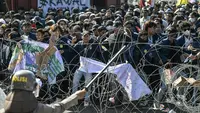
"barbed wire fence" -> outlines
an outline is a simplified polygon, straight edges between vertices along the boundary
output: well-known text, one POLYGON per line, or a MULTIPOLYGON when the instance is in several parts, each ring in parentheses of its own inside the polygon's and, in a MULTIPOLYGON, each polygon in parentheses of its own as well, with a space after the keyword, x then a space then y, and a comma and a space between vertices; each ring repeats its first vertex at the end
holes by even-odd
MULTIPOLYGON (((149 81, 151 77, 157 76, 161 76, 161 78, 165 75, 164 71, 158 71, 164 69, 166 65, 153 64, 146 59, 147 51, 141 58, 137 65, 133 66, 137 72, 146 84, 150 87, 154 82, 158 82, 155 87, 157 89, 150 89, 156 91, 150 95, 146 95, 138 100, 136 101, 129 101, 127 94, 125 90, 122 85, 118 83, 116 79, 116 75, 111 73, 105 73, 100 76, 96 82, 92 85, 90 93, 91 106, 96 112, 100 113, 104 113, 110 108, 114 109, 118 113, 117 109, 119 106, 122 110, 119 112, 123 113, 127 112, 131 112, 135 110, 142 113, 143 111, 139 108, 142 107, 151 108, 153 103, 157 101, 157 93, 161 85, 164 81, 159 78, 152 82, 149 81), (154 67, 154 70, 147 74, 144 70, 150 67, 154 67), (109 100, 111 97, 115 97, 117 104, 109 100)), ((165 93, 164 96, 169 103, 172 104, 181 109, 184 109, 185 111, 194 113, 199 112, 199 106, 200 104, 198 87, 194 87, 190 85, 182 87, 182 89, 179 87, 175 87, 171 85, 176 79, 184 74, 194 78, 198 80, 199 78, 199 66, 195 65, 180 63, 175 66, 172 70, 174 72, 174 76, 169 86, 170 86, 165 93), (181 96, 176 93, 180 90, 183 92, 181 96)), ((75 63, 73 61, 80 57, 80 54, 76 52, 77 54, 70 60, 66 58, 63 58, 65 65, 65 71, 57 76, 56 84, 51 85, 46 81, 42 79, 43 85, 40 91, 40 96, 38 100, 43 103, 53 103, 59 98, 60 100, 65 98, 72 94, 72 90, 73 78, 75 70, 79 67, 79 62, 75 63)), ((3 76, 0 82, 0 86, 7 95, 10 87, 10 76, 12 73, 7 70, 5 65, 1 61, 1 66, 5 68, 0 71, 1 76, 3 76)), ((134 59, 130 53, 131 47, 139 47, 137 46, 145 43, 136 42, 131 39, 131 41, 127 42, 123 40, 121 41, 114 42, 113 48, 117 48, 121 48, 123 44, 130 44, 129 48, 127 48, 123 54, 127 52, 130 58, 129 60, 134 64, 134 59)), ((150 51, 158 52, 161 47, 168 48, 172 46, 153 44, 151 47, 150 51)), ((80 107, 84 104, 81 101, 79 105, 72 108, 73 112, 81 112, 88 107, 80 107)), ((117 64, 124 63, 122 59, 122 54, 112 64, 112 66, 116 66, 117 64)), ((184 48, 177 46, 173 46, 173 48, 169 48, 178 52, 182 51, 184 48)), ((111 51, 106 51, 110 56, 111 59, 115 54, 114 49, 111 51)), ((80 82, 79 90, 84 87, 84 77, 80 82)), ((67 46, 71 49, 75 51, 73 47, 67 46)), ((103 50, 101 56, 104 58, 103 50)), ((99 43, 91 43, 94 44, 99 45, 99 43)), ((139 51, 145 51, 143 50, 139 49, 139 51)), ((165 102, 164 100, 160 103, 165 102)), ((176 109, 175 107, 171 109, 176 109)), ((92 75, 95 76, 95 74, 92 75)))

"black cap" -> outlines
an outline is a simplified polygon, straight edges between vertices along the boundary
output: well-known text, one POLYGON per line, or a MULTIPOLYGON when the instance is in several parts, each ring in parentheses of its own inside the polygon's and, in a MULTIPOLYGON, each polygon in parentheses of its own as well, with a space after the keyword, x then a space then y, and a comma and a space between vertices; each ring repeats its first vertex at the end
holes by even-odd
POLYGON ((168 31, 166 32, 170 34, 173 33, 177 33, 178 32, 176 28, 174 27, 170 27, 166 29, 168 31))
POLYGON ((100 31, 107 30, 106 27, 102 26, 99 26, 98 29, 100 31))
POLYGON ((121 21, 114 21, 114 25, 112 26, 116 27, 123 26, 121 21))
POLYGON ((108 20, 106 23, 106 26, 112 26, 113 25, 113 21, 112 20, 108 20))
POLYGON ((47 15, 51 15, 54 16, 56 14, 54 12, 50 12, 48 13, 47 14, 47 15))
POLYGON ((17 13, 12 16, 14 17, 19 17, 20 15, 20 13, 17 13))
POLYGON ((96 28, 97 30, 99 26, 100 25, 96 24, 92 26, 92 31, 96 30, 96 28))
POLYGON ((23 22, 22 24, 22 28, 24 26, 31 26, 31 23, 29 22, 23 22))
POLYGON ((88 31, 83 31, 82 37, 83 36, 84 36, 88 34, 90 34, 90 32, 88 31))
POLYGON ((42 28, 44 27, 42 23, 40 22, 36 22, 36 25, 37 29, 42 28))

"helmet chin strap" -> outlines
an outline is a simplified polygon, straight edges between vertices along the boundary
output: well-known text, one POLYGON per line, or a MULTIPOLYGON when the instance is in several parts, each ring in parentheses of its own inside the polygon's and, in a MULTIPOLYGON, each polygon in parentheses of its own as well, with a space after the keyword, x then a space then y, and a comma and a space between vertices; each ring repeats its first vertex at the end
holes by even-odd
POLYGON ((36 78, 36 82, 34 88, 35 88, 33 92, 33 93, 37 99, 38 96, 39 98, 40 89, 42 86, 42 81, 38 78, 36 78))

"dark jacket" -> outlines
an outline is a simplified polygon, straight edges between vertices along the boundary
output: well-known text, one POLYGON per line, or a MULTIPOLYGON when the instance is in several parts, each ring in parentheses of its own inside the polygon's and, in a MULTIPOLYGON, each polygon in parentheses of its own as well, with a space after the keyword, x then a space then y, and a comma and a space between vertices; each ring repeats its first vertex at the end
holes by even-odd
POLYGON ((87 45, 82 42, 84 41, 79 41, 76 45, 75 44, 73 48, 74 48, 77 55, 80 56, 86 57, 89 58, 96 58, 96 51, 95 53, 96 49, 96 44, 93 44, 94 42, 93 38, 92 40, 91 38, 88 45, 87 45))
POLYGON ((169 42, 171 41, 167 38, 163 40, 159 43, 159 44, 157 48, 158 48, 160 57, 161 58, 163 63, 166 63, 168 59, 172 61, 170 62, 176 63, 180 63, 180 55, 179 48, 174 47, 176 46, 176 41, 175 39, 173 43, 169 42))
MULTIPOLYGON (((182 35, 176 39, 176 46, 180 47, 181 52, 184 53, 191 54, 191 51, 188 51, 187 48, 188 44, 187 46, 186 43, 185 37, 186 36, 182 35)), ((193 42, 189 43, 192 44, 192 43, 193 42)))

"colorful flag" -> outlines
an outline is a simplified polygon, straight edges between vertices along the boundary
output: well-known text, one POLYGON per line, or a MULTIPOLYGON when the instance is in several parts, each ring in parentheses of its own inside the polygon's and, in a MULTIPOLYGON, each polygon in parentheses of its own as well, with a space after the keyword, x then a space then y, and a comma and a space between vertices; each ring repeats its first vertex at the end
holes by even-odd
POLYGON ((188 4, 188 0, 177 0, 177 2, 176 6, 188 4))
POLYGON ((41 71, 42 75, 41 73, 42 78, 47 78, 50 84, 54 84, 56 79, 56 77, 60 72, 64 71, 64 64, 61 56, 59 51, 56 48, 56 50, 53 54, 51 50, 49 54, 48 50, 42 58, 41 62, 44 62, 45 60, 45 63, 41 63, 46 65, 41 68, 40 68, 41 66, 36 63, 37 54, 40 53, 42 53, 43 54, 45 50, 49 47, 49 44, 42 43, 40 42, 26 40, 22 40, 24 41, 20 42, 21 46, 22 47, 16 46, 11 58, 8 68, 8 69, 13 71, 13 73, 14 73, 19 70, 25 69, 30 70, 36 73, 38 73, 38 71, 41 71), (47 59, 49 60, 46 60, 47 59))
MULTIPOLYGON (((124 64, 120 64, 115 66, 109 66, 105 72, 110 73, 116 74, 117 75, 117 79, 119 83, 123 86, 127 93, 130 101, 137 100, 142 97, 146 95, 151 94, 152 92, 146 84, 137 73, 133 67, 129 64, 125 63, 124 64)), ((101 71, 101 70, 107 65, 101 62, 90 59, 91 58, 80 57, 80 65, 79 70, 88 73, 97 73, 101 71)))

